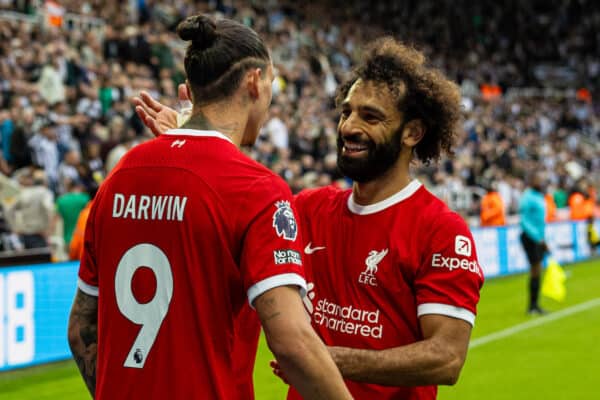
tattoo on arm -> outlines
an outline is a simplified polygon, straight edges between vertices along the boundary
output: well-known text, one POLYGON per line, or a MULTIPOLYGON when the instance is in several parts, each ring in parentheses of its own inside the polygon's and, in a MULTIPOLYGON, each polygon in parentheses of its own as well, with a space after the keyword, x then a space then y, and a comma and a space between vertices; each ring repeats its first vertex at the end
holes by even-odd
POLYGON ((87 295, 78 289, 71 312, 69 322, 69 341, 70 347, 81 374, 92 396, 95 395, 96 379, 97 339, 97 324, 98 302, 97 297, 87 295))
POLYGON ((281 314, 277 305, 276 299, 269 294, 265 294, 258 299, 257 302, 260 302, 262 307, 260 308, 263 310, 260 316, 263 323, 277 317, 281 314))

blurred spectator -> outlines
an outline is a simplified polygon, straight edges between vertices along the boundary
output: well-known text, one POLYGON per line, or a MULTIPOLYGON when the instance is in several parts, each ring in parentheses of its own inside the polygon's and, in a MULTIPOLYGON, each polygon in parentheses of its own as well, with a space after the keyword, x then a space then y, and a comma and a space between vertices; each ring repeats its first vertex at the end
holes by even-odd
POLYGON ((59 196, 56 202, 56 218, 61 218, 63 223, 63 241, 64 247, 68 250, 75 227, 80 213, 88 203, 90 200, 90 196, 85 191, 83 183, 76 178, 72 179, 68 177, 65 182, 67 192, 59 196))
POLYGON ((27 168, 19 173, 19 182, 22 186, 21 190, 13 203, 6 210, 6 218, 12 231, 18 234, 25 249, 48 247, 48 238, 50 234, 52 220, 54 215, 54 196, 47 186, 47 182, 43 169, 27 168))
POLYGON ((546 222, 552 222, 557 220, 557 207, 554 201, 554 196, 550 193, 546 193, 544 196, 546 211, 546 222))
POLYGON ((283 177, 295 193, 307 187, 330 184, 349 185, 336 168, 337 115, 333 100, 336 85, 344 79, 361 55, 361 44, 389 32, 425 51, 431 64, 443 70, 461 86, 464 109, 463 129, 458 133, 456 155, 431 165, 416 165, 415 175, 454 210, 478 224, 484 191, 494 181, 508 217, 517 214, 526 174, 538 170, 547 174, 557 209, 564 208, 576 182, 585 177, 589 187, 600 187, 600 114, 598 99, 600 87, 600 44, 595 23, 600 17, 600 2, 553 0, 535 3, 457 0, 453 2, 383 0, 375 3, 362 0, 347 0, 342 8, 335 1, 307 2, 274 1, 198 2, 190 0, 129 2, 127 7, 115 0, 88 2, 66 0, 58 2, 33 2, 29 7, 14 1, 0 6, 39 15, 47 8, 57 22, 71 17, 70 23, 47 24, 7 18, 0 23, 0 171, 7 175, 34 163, 43 167, 54 191, 62 194, 61 176, 76 177, 70 166, 71 151, 79 152, 81 168, 92 171, 98 183, 127 150, 144 138, 144 129, 127 101, 143 89, 173 108, 177 85, 184 81, 182 68, 185 45, 172 30, 185 15, 204 12, 236 18, 255 29, 269 44, 274 65, 273 105, 257 145, 246 152, 283 177))
POLYGON ((502 198, 498 192, 492 188, 483 196, 481 202, 481 226, 502 226, 506 224, 504 203, 502 198))
POLYGON ((85 233, 85 229, 89 215, 98 186, 93 186, 89 191, 89 200, 85 206, 80 212, 77 218, 76 224, 73 231, 71 239, 68 245, 69 260, 80 260, 83 249, 85 233))
POLYGON ((585 180, 580 180, 576 185, 571 194, 568 201, 570 209, 570 220, 586 220, 594 215, 594 211, 595 203, 594 199, 591 195, 591 189, 585 180))

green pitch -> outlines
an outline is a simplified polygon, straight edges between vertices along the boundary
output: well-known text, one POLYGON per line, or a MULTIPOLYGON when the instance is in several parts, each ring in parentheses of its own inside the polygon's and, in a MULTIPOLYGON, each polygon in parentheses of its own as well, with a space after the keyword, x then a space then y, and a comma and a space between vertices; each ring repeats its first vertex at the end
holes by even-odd
MULTIPOLYGON (((600 347, 600 259, 567 267, 567 300, 560 304, 543 298, 542 305, 552 312, 544 317, 525 316, 527 279, 525 275, 489 280, 484 286, 470 351, 458 384, 453 387, 440 387, 439 400, 493 400, 497 399, 562 400, 600 398, 600 384, 598 380, 600 347)), ((73 362, 67 361, 49 365, 0 374, 0 396, 1 400, 90 399, 73 362)), ((257 400, 285 399, 286 386, 273 376, 268 365, 271 355, 262 339, 255 368, 255 390, 257 400)))

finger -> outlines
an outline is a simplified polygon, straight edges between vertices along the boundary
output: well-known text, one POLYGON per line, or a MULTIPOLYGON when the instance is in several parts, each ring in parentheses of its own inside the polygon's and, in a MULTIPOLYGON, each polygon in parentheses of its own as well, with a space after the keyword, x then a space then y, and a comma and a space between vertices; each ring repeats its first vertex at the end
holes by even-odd
POLYGON ((143 106, 139 105, 136 105, 135 110, 137 114, 141 121, 145 123, 146 118, 148 118, 148 114, 145 110, 143 106))
POLYGON ((136 110, 137 112, 137 107, 141 107, 146 115, 150 116, 155 119, 157 115, 157 111, 153 110, 142 98, 138 97, 133 97, 133 102, 136 106, 136 110))
POLYGON ((155 137, 158 137, 163 133, 156 120, 152 118, 147 118, 146 121, 146 126, 148 126, 155 137))
POLYGON ((149 128, 153 135, 157 137, 161 135, 162 131, 159 126, 156 120, 148 115, 142 107, 138 106, 137 108, 136 106, 136 112, 146 127, 149 128))
POLYGON ((156 112, 160 112, 162 108, 163 107, 161 103, 151 97, 149 93, 142 91, 141 93, 140 91, 140 96, 143 102, 150 108, 156 112))

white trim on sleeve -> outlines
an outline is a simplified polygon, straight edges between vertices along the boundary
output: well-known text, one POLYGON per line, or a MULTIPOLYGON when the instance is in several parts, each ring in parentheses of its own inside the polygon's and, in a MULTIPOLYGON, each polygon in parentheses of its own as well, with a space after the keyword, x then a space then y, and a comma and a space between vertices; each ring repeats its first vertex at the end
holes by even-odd
POLYGON ((438 303, 426 303, 418 305, 417 310, 417 316, 419 317, 423 315, 432 314, 436 314, 443 315, 463 320, 474 326, 475 318, 475 314, 468 310, 467 309, 450 305, 438 303))
POLYGON ((98 292, 98 287, 90 285, 86 283, 80 278, 78 278, 77 285, 78 283, 78 288, 83 292, 91 296, 93 296, 98 297, 99 291, 98 292))
POLYGON ((301 297, 305 296, 307 291, 306 282, 304 278, 300 275, 295 273, 285 273, 283 274, 275 275, 258 282, 249 288, 247 292, 248 299, 250 306, 254 308, 253 301, 260 295, 267 291, 276 287, 288 285, 295 285, 299 287, 301 297))

